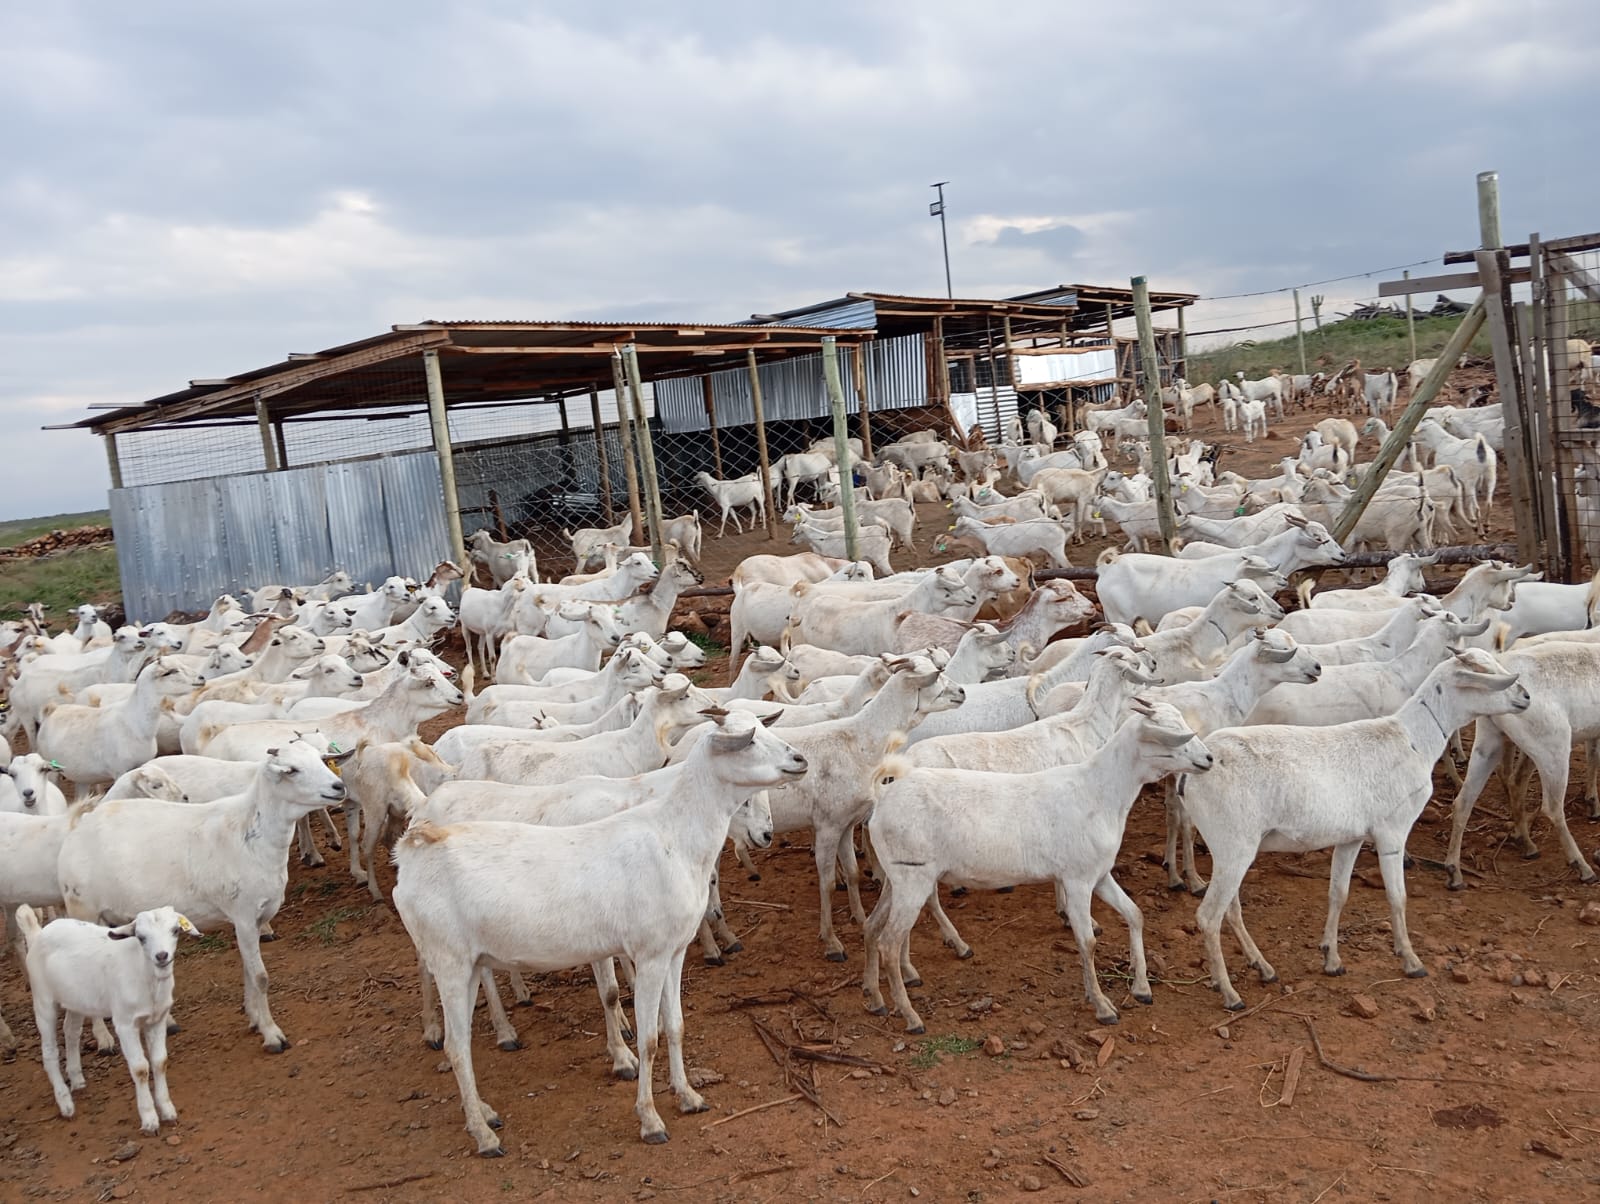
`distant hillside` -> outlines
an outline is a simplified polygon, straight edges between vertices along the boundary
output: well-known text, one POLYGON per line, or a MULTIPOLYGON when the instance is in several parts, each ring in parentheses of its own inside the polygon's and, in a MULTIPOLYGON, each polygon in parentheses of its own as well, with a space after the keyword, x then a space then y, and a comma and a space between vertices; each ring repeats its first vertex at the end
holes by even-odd
MULTIPOLYGON (((1379 318, 1363 321, 1347 319, 1331 323, 1325 321, 1319 332, 1308 319, 1305 324, 1305 344, 1307 371, 1335 370, 1357 357, 1368 368, 1388 367, 1402 373, 1410 360, 1407 326, 1404 319, 1379 318)), ((1215 382, 1242 370, 1250 380, 1260 378, 1276 367, 1287 372, 1300 370, 1296 340, 1292 333, 1285 338, 1245 342, 1201 352, 1190 352, 1188 378, 1192 383, 1215 382)), ((1415 322, 1418 358, 1435 356, 1445 345, 1460 320, 1448 317, 1418 317, 1415 322)), ((1483 329, 1472 342, 1468 354, 1487 357, 1492 353, 1488 333, 1483 329)))

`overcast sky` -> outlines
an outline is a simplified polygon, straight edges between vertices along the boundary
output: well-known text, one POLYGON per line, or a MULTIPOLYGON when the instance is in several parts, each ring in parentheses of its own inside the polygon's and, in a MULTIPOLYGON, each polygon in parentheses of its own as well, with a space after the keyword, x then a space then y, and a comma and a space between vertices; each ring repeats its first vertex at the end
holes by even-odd
MULTIPOLYGON (((1476 243, 1475 172, 1499 169, 1507 241, 1599 229, 1600 6, 1589 0, 1187 4, 1134 0, 1092 8, 1044 2, 561 4, 384 0, 254 5, 52 2, 9 8, 0 45, 0 410, 8 426, 0 518, 102 506, 105 459, 93 436, 36 429, 83 416, 89 403, 129 402, 422 319, 632 317, 731 319, 865 289, 936 294, 944 287, 929 182, 946 178, 957 295, 1001 295, 1070 281, 1117 283, 1146 272, 1155 286, 1229 295, 1406 263, 1476 243)), ((1290 313, 1287 296, 1214 303, 1195 315, 1191 328, 1270 320, 1290 313)), ((1332 306, 1376 290, 1358 281, 1324 287, 1332 306)))

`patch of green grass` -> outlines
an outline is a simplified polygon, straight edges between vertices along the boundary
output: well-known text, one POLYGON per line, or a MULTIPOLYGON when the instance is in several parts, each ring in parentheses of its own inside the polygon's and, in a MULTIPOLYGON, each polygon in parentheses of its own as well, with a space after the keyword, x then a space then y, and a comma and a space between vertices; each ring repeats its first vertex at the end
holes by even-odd
POLYGON ((108 510, 90 511, 10 520, 0 522, 0 548, 10 547, 49 532, 87 526, 108 526, 110 521, 108 510))
POLYGON ((29 602, 38 601, 49 607, 48 616, 57 625, 64 623, 69 612, 82 603, 121 605, 120 579, 115 550, 111 547, 67 551, 45 558, 0 561, 0 618, 18 617, 29 602))
POLYGON ((191 942, 187 942, 183 947, 199 952, 211 953, 227 949, 229 945, 229 938, 222 933, 215 932, 206 934, 191 942))
POLYGON ((964 1055, 973 1053, 982 1047, 983 1042, 953 1034, 931 1038, 919 1044, 917 1052, 912 1056, 910 1064, 913 1068, 921 1070, 931 1069, 940 1063, 942 1055, 964 1055))
POLYGON ((704 652, 709 659, 725 655, 728 651, 727 647, 709 635, 710 634, 694 633, 687 633, 687 638, 704 652))
MULTIPOLYGON (((1368 368, 1388 367, 1402 373, 1411 359, 1405 319, 1379 318, 1366 321, 1346 320, 1325 323, 1318 332, 1308 318, 1304 332, 1308 371, 1335 371, 1356 357, 1368 368)), ((1286 372, 1298 370, 1298 351, 1293 333, 1284 338, 1240 343, 1203 352, 1190 352, 1187 378, 1194 383, 1231 379, 1236 371, 1244 371, 1248 379, 1259 379, 1276 367, 1286 372)), ((1454 317, 1418 317, 1415 321, 1418 359, 1438 355, 1460 322, 1454 317)), ((1487 357, 1492 353, 1486 328, 1475 337, 1468 349, 1468 354, 1487 357)))
POLYGON ((363 917, 369 909, 362 907, 345 907, 332 911, 305 929, 304 934, 316 937, 323 945, 333 945, 337 938, 337 924, 363 917))

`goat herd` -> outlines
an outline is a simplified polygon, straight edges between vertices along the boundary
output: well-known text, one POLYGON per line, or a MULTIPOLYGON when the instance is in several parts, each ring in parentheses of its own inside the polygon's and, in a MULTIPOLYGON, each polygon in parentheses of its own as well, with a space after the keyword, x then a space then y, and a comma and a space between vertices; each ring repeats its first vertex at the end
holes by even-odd
MULTIPOLYGON (((1563 808, 1572 743, 1600 737, 1600 629, 1590 623, 1597 592, 1492 561, 1476 565, 1442 598, 1423 593, 1427 546, 1444 524, 1482 525, 1493 489, 1493 407, 1440 411, 1410 470, 1385 490, 1350 542, 1395 552, 1379 584, 1311 594, 1289 615, 1276 600, 1296 571, 1345 560, 1326 523, 1354 477, 1359 434, 1346 419, 1325 420, 1269 480, 1214 472, 1215 452, 1196 441, 1171 460, 1186 541, 1176 559, 1138 551, 1153 532, 1141 403, 1090 411, 1085 431, 1062 437, 1038 411, 998 449, 962 450, 922 432, 859 462, 863 560, 847 563, 837 509, 800 505, 794 491, 807 482, 823 504, 842 487, 830 444, 785 459, 777 471, 801 553, 748 555, 733 573, 731 685, 714 689, 690 682, 705 653, 670 624, 679 590, 700 580, 698 514, 671 523, 664 566, 630 545, 628 525, 571 532, 575 574, 541 583, 529 546, 475 536, 472 559, 493 583, 448 601, 456 566, 358 592, 346 574, 219 598, 202 620, 107 629, 87 605, 68 634, 17 624, 9 634, 7 738, 28 741, 0 779, 0 898, 23 945, 46 1073, 62 1116, 72 1116, 85 1017, 102 1051, 121 1041, 146 1133, 177 1117, 165 1080, 175 949, 183 934, 231 926, 244 964, 244 1010, 270 1052, 289 1046, 270 1011, 262 944, 284 899, 294 842, 305 864, 321 864, 311 821, 342 809, 352 874, 380 899, 376 846, 393 835, 394 903, 420 958, 424 1041, 447 1052, 477 1151, 499 1154, 498 1115, 477 1093, 469 1036, 481 988, 502 1049, 517 1047, 493 974, 526 999, 522 974, 592 966, 614 1075, 635 1080, 642 1138, 667 1140, 652 1094, 652 1060, 661 1034, 680 1112, 708 1107, 685 1076, 680 977, 695 938, 710 962, 738 946, 722 918, 716 866, 729 838, 742 864, 781 833, 811 833, 825 957, 846 960, 831 908, 837 873, 864 934, 866 1004, 921 1033, 909 936, 925 908, 959 957, 971 950, 940 906, 939 888, 1049 883, 1081 954, 1085 997, 1102 1023, 1119 1019, 1096 974, 1095 896, 1127 924, 1133 999, 1151 1003, 1139 908, 1112 876, 1129 812, 1145 786, 1164 782, 1169 883, 1201 895, 1196 922, 1223 1006, 1243 1008, 1222 955, 1224 919, 1263 984, 1276 973, 1245 927, 1239 885, 1260 853, 1333 849, 1323 966, 1342 974, 1337 927, 1358 850, 1375 845, 1404 974, 1425 975, 1406 930, 1404 859, 1408 832, 1432 796, 1436 762, 1454 775, 1461 728, 1476 725, 1446 862, 1459 887, 1462 836, 1475 799, 1498 766, 1518 800, 1534 767, 1565 858, 1586 882, 1597 878, 1566 826, 1563 808), (912 545, 916 501, 946 499, 979 557, 896 574, 888 553, 912 545), (1129 542, 1098 560, 1098 626, 1079 638, 1097 609, 1065 579, 1030 585, 1031 569, 1064 565, 1068 544, 1110 521, 1129 542), (458 623, 469 653, 460 677, 428 648, 458 623), (870 916, 858 890, 861 834, 881 888, 870 916), (425 743, 419 725, 464 705, 466 722, 425 743), (1210 853, 1209 889, 1194 858, 1196 830, 1210 853), (617 966, 632 981, 633 1021, 624 1016, 617 966), (64 1013, 67 1078, 62 1079, 55 1022, 64 1013), (1128 468, 1108 472, 1106 437, 1128 468)), ((723 520, 767 505, 762 488, 705 479, 723 520)), ((1517 838, 1530 848, 1529 811, 1516 810, 1517 838)))

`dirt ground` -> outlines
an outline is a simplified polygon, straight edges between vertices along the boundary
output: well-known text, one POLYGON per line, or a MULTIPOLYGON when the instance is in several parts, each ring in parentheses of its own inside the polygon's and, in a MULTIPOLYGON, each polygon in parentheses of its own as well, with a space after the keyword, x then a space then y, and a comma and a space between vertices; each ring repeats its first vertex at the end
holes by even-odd
MULTIPOLYGON (((238 958, 226 935, 186 948, 180 960, 170 1079, 182 1121, 153 1139, 139 1135, 123 1060, 89 1057, 76 1120, 59 1120, 44 1078, 20 969, 8 959, 0 973, 0 1002, 23 1044, 0 1072, 0 1199, 777 1200, 1008 1200, 1034 1192, 1084 1200, 1275 1201, 1600 1198, 1600 929, 1579 922, 1582 905, 1600 897, 1561 865, 1541 824, 1545 860, 1524 862, 1506 843, 1505 798, 1492 784, 1467 842, 1470 890, 1447 893, 1441 871, 1451 790, 1444 784, 1411 839, 1410 924, 1430 978, 1404 980, 1389 949, 1387 911, 1373 859, 1364 854, 1343 924, 1347 976, 1324 978, 1317 946, 1326 897, 1327 856, 1264 857, 1246 881, 1242 900, 1282 984, 1260 987, 1226 945, 1251 1012, 1228 1016, 1205 984, 1192 898, 1165 890, 1160 804, 1151 796, 1134 809, 1117 877, 1143 908, 1157 1000, 1142 1008, 1126 994, 1126 930, 1104 911, 1099 966, 1124 1020, 1101 1029, 1083 1001, 1077 953, 1043 886, 950 898, 946 906, 977 954, 956 962, 923 924, 917 933, 925 1038, 862 1009, 860 937, 839 893, 832 901, 850 963, 823 961, 810 852, 799 842, 758 855, 758 883, 724 859, 724 900, 745 948, 714 969, 691 950, 685 982, 688 1063, 705 1077, 709 1114, 679 1117, 662 1080, 656 1090, 673 1138, 664 1148, 639 1143, 632 1085, 610 1081, 593 986, 586 971, 537 979, 533 1007, 513 1012, 525 1049, 500 1053, 481 1018, 475 1056, 481 1091, 504 1116, 505 1159, 475 1158, 444 1057, 420 1043, 415 959, 396 915, 352 883, 337 853, 322 870, 293 869, 276 941, 264 947, 275 1013, 294 1047, 269 1057, 242 1018, 238 958)), ((1255 473, 1292 448, 1300 416, 1264 445, 1231 447, 1222 465, 1255 473)), ((708 543, 708 578, 715 581, 764 537, 708 543)), ((1581 843, 1595 838, 1574 784, 1570 811, 1581 843)), ((925 508, 919 544, 942 525, 937 507, 925 508)))

